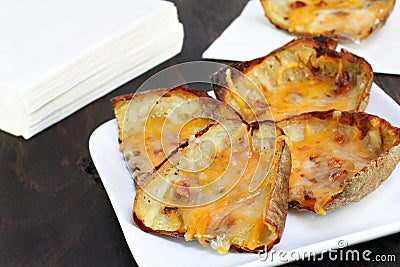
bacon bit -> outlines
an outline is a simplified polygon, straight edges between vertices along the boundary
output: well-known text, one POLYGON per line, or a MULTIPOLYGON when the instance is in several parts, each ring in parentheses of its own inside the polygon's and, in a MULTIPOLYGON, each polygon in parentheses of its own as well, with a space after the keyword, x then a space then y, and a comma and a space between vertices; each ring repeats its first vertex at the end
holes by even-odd
POLYGON ((180 146, 187 141, 185 140, 183 140, 179 139, 179 142, 171 142, 170 144, 175 147, 179 147, 180 146))
POLYGON ((314 154, 309 157, 310 161, 315 162, 316 162, 316 160, 319 156, 320 155, 314 154))
POLYGON ((317 179, 316 181, 315 177, 308 177, 307 180, 312 183, 317 183, 317 179))
POLYGON ((320 1, 320 2, 315 5, 315 6, 320 7, 325 6, 328 4, 324 1, 320 1))
POLYGON ((351 13, 344 11, 338 11, 334 13, 335 15, 340 16, 344 16, 342 17, 347 16, 351 13))
POLYGON ((340 86, 336 88, 333 90, 336 95, 340 95, 344 94, 350 90, 351 88, 352 87, 348 84, 346 85, 340 86))
POLYGON ((153 153, 156 157, 157 156, 164 151, 161 149, 158 150, 154 150, 153 153))
POLYGON ((346 93, 351 89, 351 84, 350 86, 351 80, 351 78, 348 72, 345 71, 345 72, 339 74, 336 79, 335 83, 338 87, 333 90, 333 92, 337 95, 345 94, 346 93))
POLYGON ((176 207, 170 207, 166 206, 165 208, 164 206, 164 214, 170 215, 168 214, 176 213, 176 212, 178 208, 176 207))
POLYGON ((322 70, 320 69, 322 68, 318 67, 311 66, 311 70, 310 68, 312 74, 316 76, 318 75, 318 73, 322 70))
POLYGON ((301 8, 305 6, 307 6, 307 4, 301 1, 296 1, 290 4, 290 6, 291 9, 296 9, 301 8))
POLYGON ((176 192, 178 200, 179 199, 188 201, 190 196, 189 184, 188 184, 183 180, 182 180, 178 182, 176 192))
POLYGON ((334 136, 334 141, 337 143, 341 144, 344 143, 345 139, 345 136, 344 135, 340 133, 336 133, 335 138, 334 136))
POLYGON ((347 171, 345 170, 337 170, 339 171, 334 171, 329 174, 329 181, 335 182, 338 181, 342 182, 347 179, 347 171))
POLYGON ((268 103, 257 100, 255 104, 258 108, 267 108, 269 107, 268 103))
POLYGON ((262 116, 262 115, 266 114, 266 111, 264 110, 258 110, 255 112, 255 116, 258 117, 262 116))
POLYGON ((304 192, 304 198, 306 201, 309 200, 313 199, 313 193, 311 189, 305 189, 304 192))

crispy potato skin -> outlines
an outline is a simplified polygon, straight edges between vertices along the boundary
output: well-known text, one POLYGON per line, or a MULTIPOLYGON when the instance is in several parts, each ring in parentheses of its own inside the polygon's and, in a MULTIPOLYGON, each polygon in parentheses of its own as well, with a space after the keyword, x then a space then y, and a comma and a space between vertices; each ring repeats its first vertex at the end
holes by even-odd
MULTIPOLYGON (((289 14, 290 10, 300 9, 307 6, 307 1, 290 1, 286 0, 282 1, 278 0, 260 0, 265 14, 269 21, 279 29, 284 30, 293 34, 307 36, 313 36, 321 34, 333 38, 358 42, 367 38, 375 31, 384 26, 389 16, 392 12, 395 4, 395 0, 373 1, 363 0, 363 7, 352 9, 331 7, 332 10, 336 10, 331 15, 335 20, 337 24, 319 28, 321 24, 315 23, 312 24, 303 28, 291 27, 291 23, 295 23, 295 21, 291 22, 289 14), (367 10, 371 12, 372 16, 361 24, 353 30, 346 28, 345 22, 357 22, 360 16, 356 13, 361 10, 367 10), (375 10, 376 1, 377 2, 384 5, 379 10, 375 10)), ((315 6, 316 10, 326 10, 330 0, 321 2, 315 6)), ((324 24, 324 19, 322 18, 322 24, 324 24)))
POLYGON ((280 139, 280 142, 284 142, 283 150, 280 156, 277 174, 276 185, 275 185, 269 200, 269 206, 267 210, 266 220, 271 224, 275 226, 276 230, 279 234, 278 238, 266 249, 270 250, 273 246, 279 242, 282 236, 284 230, 288 207, 289 180, 291 169, 291 156, 289 148, 286 142, 280 139))
MULTIPOLYGON (((285 119, 277 123, 278 126, 284 128, 288 125, 293 124, 294 122, 307 124, 307 122, 317 118, 321 120, 339 120, 341 127, 354 126, 358 128, 362 133, 366 133, 373 127, 379 131, 382 142, 381 151, 377 157, 371 161, 357 173, 344 181, 344 186, 342 192, 334 196, 329 203, 324 206, 325 211, 331 211, 337 209, 353 202, 359 201, 366 196, 371 193, 388 178, 400 161, 400 128, 395 127, 383 119, 376 116, 361 112, 347 111, 340 111, 340 117, 337 116, 338 112, 333 110, 324 112, 315 112, 307 113, 285 119)), ((300 211, 304 209, 300 203, 289 203, 300 211)))
MULTIPOLYGON (((239 252, 244 252, 257 253, 257 252, 270 250, 273 246, 279 242, 282 236, 285 225, 288 208, 288 188, 291 165, 291 160, 290 151, 285 138, 278 138, 276 145, 275 155, 272 169, 275 177, 271 193, 265 200, 265 206, 264 211, 259 211, 264 214, 264 222, 273 227, 278 234, 274 240, 268 244, 253 249, 237 244, 231 244, 231 248, 239 252)), ((182 229, 175 231, 155 230, 145 225, 142 218, 139 216, 134 207, 132 215, 135 223, 140 229, 146 232, 177 237, 184 237, 186 231, 182 229)), ((134 203, 137 203, 139 198, 144 196, 151 198, 138 186, 134 203)), ((250 125, 248 130, 251 131, 260 127, 260 124, 271 125, 276 125, 272 122, 266 121, 259 124, 250 125)), ((277 129, 279 136, 282 136, 282 131, 277 129)), ((152 199, 150 201, 156 201, 158 200, 152 199)), ((177 207, 178 210, 182 208, 177 207)), ((200 136, 203 133, 199 133, 200 136)), ((185 212, 183 209, 181 212, 185 212)))
MULTIPOLYGON (((277 65, 270 66, 271 59, 282 58, 286 56, 291 56, 295 53, 301 54, 306 50, 311 48, 316 52, 310 56, 317 58, 324 56, 330 62, 329 71, 335 72, 341 63, 346 61, 350 67, 355 69, 346 69, 346 72, 353 72, 352 75, 361 81, 349 88, 358 95, 357 98, 348 98, 350 110, 364 111, 369 101, 369 94, 373 80, 373 73, 371 65, 363 58, 343 50, 339 52, 335 50, 338 42, 333 39, 322 36, 316 37, 300 37, 273 51, 266 56, 249 61, 235 63, 230 67, 239 71, 231 72, 231 78, 234 84, 238 83, 243 77, 243 73, 247 78, 255 69, 261 69, 266 72, 268 77, 275 77, 280 68, 285 68, 284 64, 279 62, 283 59, 272 61, 277 65)), ((230 104, 230 100, 229 96, 231 92, 226 78, 226 74, 228 67, 221 69, 213 75, 212 80, 214 91, 218 99, 225 103, 230 104)), ((319 80, 321 73, 316 70, 314 66, 309 66, 312 60, 310 57, 304 68, 313 76, 306 77, 309 80, 319 80)), ((345 84, 346 80, 345 76, 341 75, 337 82, 345 84)), ((256 84, 265 85, 265 80, 252 80, 256 84)), ((295 115, 311 111, 309 110, 299 110, 295 115)), ((275 82, 268 79, 266 82, 275 82)), ((269 90, 267 87, 262 90, 269 90)), ((326 108, 321 111, 331 109, 326 108)), ((303 79, 301 76, 296 78, 303 79)), ((304 64, 302 61, 298 64, 304 64)))

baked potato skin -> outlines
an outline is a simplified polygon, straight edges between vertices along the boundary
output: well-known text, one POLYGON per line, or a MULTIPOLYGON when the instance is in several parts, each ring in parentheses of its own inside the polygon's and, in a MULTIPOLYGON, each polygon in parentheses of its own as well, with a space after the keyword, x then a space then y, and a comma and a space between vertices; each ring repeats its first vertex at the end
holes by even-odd
MULTIPOLYGON (((343 64, 343 74, 336 74, 335 91, 340 97, 340 94, 347 94, 347 90, 353 91, 357 96, 347 97, 348 107, 346 110, 351 110, 364 111, 369 101, 369 94, 373 80, 373 73, 371 65, 363 58, 343 50, 339 52, 335 50, 338 42, 333 39, 323 36, 316 37, 301 37, 293 40, 263 57, 248 61, 235 63, 230 67, 238 71, 230 72, 232 82, 235 84, 243 78, 243 74, 264 90, 270 90, 264 85, 268 83, 272 84, 276 83, 275 77, 277 72, 286 67, 282 61, 285 60, 299 63, 304 65, 305 72, 300 74, 292 79, 305 80, 323 80, 323 76, 327 76, 326 72, 335 73, 340 68, 339 64, 343 64), (251 75, 258 69, 262 69, 269 78, 265 81, 251 75), (322 71, 316 62, 320 57, 324 57, 329 64, 326 70, 322 71), (310 49, 315 50, 314 55, 307 55, 305 51, 310 49), (301 53, 305 53, 302 57, 307 59, 299 60, 301 53), (312 76, 307 76, 310 72, 312 76)), ((229 68, 227 67, 220 70, 213 75, 212 80, 214 91, 217 99, 232 106, 231 93, 227 80, 226 73, 229 68)), ((317 107, 320 109, 310 110, 300 110, 291 116, 306 112, 331 109, 332 108, 317 107)), ((283 117, 275 116, 275 120, 281 120, 283 117)), ((257 108, 255 105, 251 107, 257 112, 257 108)), ((260 120, 271 119, 269 118, 263 118, 260 120)), ((243 116, 240 111, 236 111, 243 116)), ((277 104, 269 102, 268 104, 277 104)), ((272 114, 276 115, 272 110, 272 114)))
POLYGON ((384 26, 395 5, 395 0, 369 1, 360 1, 363 6, 346 7, 334 6, 338 1, 325 0, 318 3, 307 3, 307 0, 301 1, 286 0, 282 1, 278 0, 260 0, 265 14, 269 21, 279 29, 284 30, 290 33, 300 35, 307 36, 324 35, 333 38, 358 42, 367 38, 378 29, 384 26), (316 17, 314 23, 300 27, 292 26, 297 24, 300 18, 290 17, 290 12, 297 9, 301 9, 310 5, 314 5, 315 11, 309 12, 308 21, 314 14, 316 17), (316 15, 318 11, 322 13, 327 11, 331 11, 330 20, 325 19, 323 15, 319 17, 316 15), (355 22, 361 23, 359 25, 355 24, 352 29, 347 24, 355 22), (370 12, 369 16, 356 12, 366 12, 370 12), (362 24, 360 21, 360 17, 363 18, 362 24), (379 8, 377 5, 381 5, 379 8))
MULTIPOLYGON (((267 175, 275 177, 271 186, 271 194, 266 197, 264 201, 264 211, 259 211, 263 216, 264 223, 270 227, 269 229, 277 234, 273 240, 269 244, 250 249, 250 248, 245 245, 232 243, 230 248, 240 252, 247 252, 256 253, 260 251, 266 251, 272 248, 274 244, 278 243, 283 233, 288 209, 288 188, 291 165, 290 151, 285 139, 283 138, 278 138, 276 145, 275 155, 272 169, 273 173, 267 175)), ((177 237, 185 237, 186 229, 182 227, 174 231, 152 229, 151 227, 146 226, 143 219, 139 216, 138 208, 139 198, 147 198, 143 203, 149 201, 149 205, 161 203, 152 198, 143 191, 141 187, 138 187, 135 199, 135 204, 132 215, 135 223, 140 229, 146 232, 177 237)), ((254 131, 264 126, 275 127, 274 122, 262 122, 263 125, 253 124, 248 131, 254 131)), ((174 209, 177 213, 182 214, 186 212, 184 207, 167 207, 170 209, 174 209)), ((281 130, 277 129, 281 137, 281 130)), ((229 194, 223 198, 229 197, 229 194)))
MULTIPOLYGON (((324 206, 324 210, 328 212, 339 208, 354 202, 358 202, 377 188, 388 178, 400 161, 400 128, 395 127, 383 119, 376 116, 361 112, 349 111, 336 111, 333 110, 324 112, 311 112, 285 119, 276 124, 283 129, 289 125, 293 125, 294 122, 307 124, 307 122, 316 118, 323 120, 338 120, 342 127, 351 126, 355 126, 365 135, 372 127, 379 132, 382 144, 381 143, 380 152, 377 157, 368 162, 368 164, 354 175, 344 181, 343 190, 338 194, 333 196, 328 203, 324 206)), ((316 212, 313 208, 305 208, 300 203, 290 202, 290 205, 300 210, 305 209, 316 212)))

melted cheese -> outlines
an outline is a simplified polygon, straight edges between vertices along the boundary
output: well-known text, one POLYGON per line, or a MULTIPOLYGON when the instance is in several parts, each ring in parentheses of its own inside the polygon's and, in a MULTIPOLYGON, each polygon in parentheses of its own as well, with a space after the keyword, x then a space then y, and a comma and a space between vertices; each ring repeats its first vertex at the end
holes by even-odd
POLYGON ((305 125, 303 131, 303 135, 301 139, 297 141, 292 141, 290 146, 293 160, 289 188, 289 201, 299 203, 299 207, 314 211, 320 214, 327 214, 323 207, 329 203, 335 196, 343 191, 345 180, 350 178, 364 167, 368 162, 377 157, 377 146, 373 146, 369 145, 369 135, 363 137, 361 132, 356 127, 342 126, 336 120, 322 125, 305 125))
POLYGON ((190 136, 194 135, 194 134, 201 129, 205 128, 208 124, 212 122, 212 121, 208 119, 196 118, 198 119, 193 119, 186 123, 184 125, 180 131, 178 131, 180 140, 188 140, 190 136))
POLYGON ((172 121, 166 117, 151 117, 146 121, 145 132, 145 148, 148 155, 153 166, 154 167, 158 166, 171 152, 184 142, 189 139, 189 137, 194 135, 200 130, 207 126, 212 121, 208 119, 198 118, 192 119, 186 123, 181 120, 172 121))
POLYGON ((338 95, 333 91, 337 87, 333 78, 323 81, 312 80, 301 82, 302 81, 291 82, 283 86, 265 92, 265 93, 276 121, 292 115, 310 111, 336 109, 341 110, 345 110, 349 109, 348 105, 349 105, 348 101, 342 101, 346 97, 342 95, 338 95))
POLYGON ((140 122, 137 123, 137 127, 130 130, 125 130, 124 135, 124 148, 125 156, 128 161, 129 167, 133 170, 138 167, 142 171, 146 172, 150 171, 155 167, 162 163, 170 153, 196 133, 211 123, 211 120, 203 118, 192 119, 187 123, 182 122, 182 120, 171 121, 165 117, 160 117, 150 116, 142 127, 140 126, 140 122))
POLYGON ((263 187, 249 194, 248 186, 259 163, 259 153, 254 153, 250 159, 243 177, 233 190, 226 196, 206 206, 200 208, 184 210, 186 219, 184 228, 186 228, 185 239, 188 240, 196 239, 205 247, 210 240, 212 243, 212 247, 222 254, 227 253, 232 244, 239 244, 253 250, 268 243, 268 241, 276 238, 277 234, 270 231, 262 216, 265 205, 265 197, 271 191, 265 186, 269 183, 265 182, 263 187))
POLYGON ((334 0, 327 0, 322 2, 325 4, 321 4, 322 1, 308 0, 303 0, 304 6, 289 9, 288 13, 289 23, 289 31, 294 32, 299 32, 315 34, 321 34, 331 32, 333 32, 338 35, 352 39, 357 35, 367 31, 376 24, 376 19, 379 19, 380 15, 386 8, 385 3, 377 1, 354 0, 350 1, 334 0))

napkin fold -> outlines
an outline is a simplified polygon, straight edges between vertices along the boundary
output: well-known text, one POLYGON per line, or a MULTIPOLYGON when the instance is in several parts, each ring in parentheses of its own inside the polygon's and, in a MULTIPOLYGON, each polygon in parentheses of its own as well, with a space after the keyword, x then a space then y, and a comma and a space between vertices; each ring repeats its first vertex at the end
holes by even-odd
POLYGON ((182 24, 178 21, 177 9, 172 2, 153 0, 87 0, 83 1, 75 0, 41 0, 37 1, 18 0, 5 2, 0 10, 0 34, 2 38, 0 45, 0 116, 0 129, 15 135, 21 135, 27 139, 93 101, 180 52, 182 48, 184 34, 182 24))
MULTIPOLYGON (((238 61, 246 61, 261 57, 282 46, 292 40, 295 36, 277 28, 265 17, 263 9, 259 0, 250 0, 245 7, 239 17, 235 19, 215 42, 203 53, 202 57, 208 59, 212 59, 238 61)), ((400 58, 400 6, 398 2, 394 8, 385 25, 359 44, 347 42, 339 44, 338 48, 343 48, 357 55, 365 58, 371 65, 374 71, 378 73, 396 74, 400 75, 400 65, 398 62, 400 58)))

